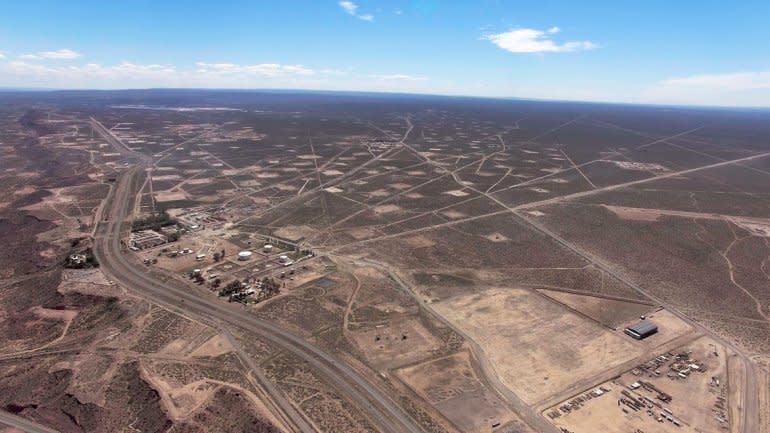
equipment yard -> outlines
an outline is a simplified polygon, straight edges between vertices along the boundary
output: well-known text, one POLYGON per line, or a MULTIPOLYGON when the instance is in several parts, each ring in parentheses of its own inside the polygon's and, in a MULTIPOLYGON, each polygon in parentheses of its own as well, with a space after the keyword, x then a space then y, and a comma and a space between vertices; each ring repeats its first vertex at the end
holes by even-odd
POLYGON ((728 375, 727 366, 736 356, 707 337, 703 337, 673 352, 667 352, 638 366, 614 379, 561 403, 545 411, 545 415, 554 420, 555 424, 575 433, 598 431, 616 432, 643 431, 688 432, 729 431, 729 418, 734 415, 728 402, 739 397, 733 393, 726 379, 728 375), (692 404, 699 401, 706 404, 692 404))

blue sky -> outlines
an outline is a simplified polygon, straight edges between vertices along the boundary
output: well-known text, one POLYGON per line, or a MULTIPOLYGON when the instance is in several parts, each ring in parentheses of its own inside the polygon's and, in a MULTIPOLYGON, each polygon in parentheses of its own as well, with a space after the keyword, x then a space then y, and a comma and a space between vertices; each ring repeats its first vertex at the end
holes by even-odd
POLYGON ((334 90, 390 91, 482 96, 681 104, 770 106, 770 1, 719 2, 715 1, 507 1, 375 0, 193 1, 24 1, 4 2, 0 22, 0 87, 102 88, 191 87, 236 88, 288 88, 334 90))

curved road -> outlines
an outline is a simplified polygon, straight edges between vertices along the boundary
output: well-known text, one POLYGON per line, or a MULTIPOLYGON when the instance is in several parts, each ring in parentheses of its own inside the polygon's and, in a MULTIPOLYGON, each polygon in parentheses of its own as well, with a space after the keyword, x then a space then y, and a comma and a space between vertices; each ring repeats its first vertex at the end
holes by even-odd
MULTIPOLYGON (((260 319, 239 307, 216 299, 203 297, 186 288, 177 287, 172 279, 150 274, 122 254, 121 239, 124 229, 124 224, 130 208, 129 204, 136 193, 137 178, 148 164, 140 164, 124 171, 108 198, 109 207, 108 220, 100 222, 94 241, 94 252, 105 272, 115 280, 151 301, 177 311, 212 319, 256 333, 264 339, 308 363, 321 376, 345 396, 356 403, 378 429, 385 432, 399 432, 422 433, 420 426, 400 408, 397 404, 359 373, 343 362, 317 348, 303 339, 280 328, 270 322, 260 319)), ((301 423, 305 420, 293 420, 301 423)))

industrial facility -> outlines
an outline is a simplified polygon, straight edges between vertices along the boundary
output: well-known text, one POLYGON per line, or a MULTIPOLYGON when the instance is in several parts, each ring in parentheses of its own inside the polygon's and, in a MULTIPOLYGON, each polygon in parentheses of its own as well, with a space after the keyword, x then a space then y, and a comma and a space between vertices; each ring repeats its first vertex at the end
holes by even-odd
POLYGON ((131 233, 129 240, 129 246, 139 249, 145 249, 150 248, 167 243, 168 241, 168 237, 162 234, 152 230, 139 230, 131 233))

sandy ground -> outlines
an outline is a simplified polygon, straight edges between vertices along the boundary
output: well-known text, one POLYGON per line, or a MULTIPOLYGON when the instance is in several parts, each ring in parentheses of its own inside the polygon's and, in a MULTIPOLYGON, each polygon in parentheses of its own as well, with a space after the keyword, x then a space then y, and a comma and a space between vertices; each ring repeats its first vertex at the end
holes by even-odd
POLYGON ((73 310, 60 310, 44 308, 39 306, 35 307, 30 310, 36 315, 41 318, 47 319, 58 320, 62 321, 69 322, 74 319, 77 315, 79 311, 73 310))
POLYGON ((309 226, 304 225, 298 226, 288 225, 280 228, 274 232, 275 236, 291 240, 300 240, 298 239, 309 237, 317 233, 317 230, 309 226))
POLYGON ((436 242, 424 235, 419 234, 417 235, 411 236, 405 239, 405 243, 409 246, 413 248, 419 248, 430 247, 436 245, 436 242))
POLYGON ((358 239, 363 239, 371 237, 375 235, 374 230, 364 227, 359 228, 355 228, 345 231, 355 239, 360 240, 358 239))
POLYGON ((189 354, 194 357, 216 357, 233 351, 233 348, 224 336, 218 334, 209 339, 202 345, 189 354))
POLYGON ((644 303, 623 301, 596 296, 582 295, 556 290, 541 289, 540 292, 560 303, 595 320, 600 323, 617 329, 617 326, 622 323, 632 321, 655 310, 656 307, 644 303))
POLYGON ((397 372, 397 376, 405 383, 434 406, 439 412, 457 426, 461 431, 474 432, 490 431, 493 424, 498 423, 504 424, 518 418, 509 410, 497 396, 485 389, 471 365, 468 352, 460 352, 449 356, 405 368, 397 372))
POLYGON ((183 191, 159 191, 155 193, 155 200, 158 202, 162 202, 179 200, 183 200, 187 199, 187 194, 183 191))
POLYGON ((633 344, 626 338, 605 328, 590 320, 570 312, 565 308, 530 290, 518 289, 493 289, 480 294, 463 295, 434 304, 434 308, 479 344, 502 382, 526 402, 531 404, 559 391, 584 377, 590 376, 642 354, 643 347, 633 344))

